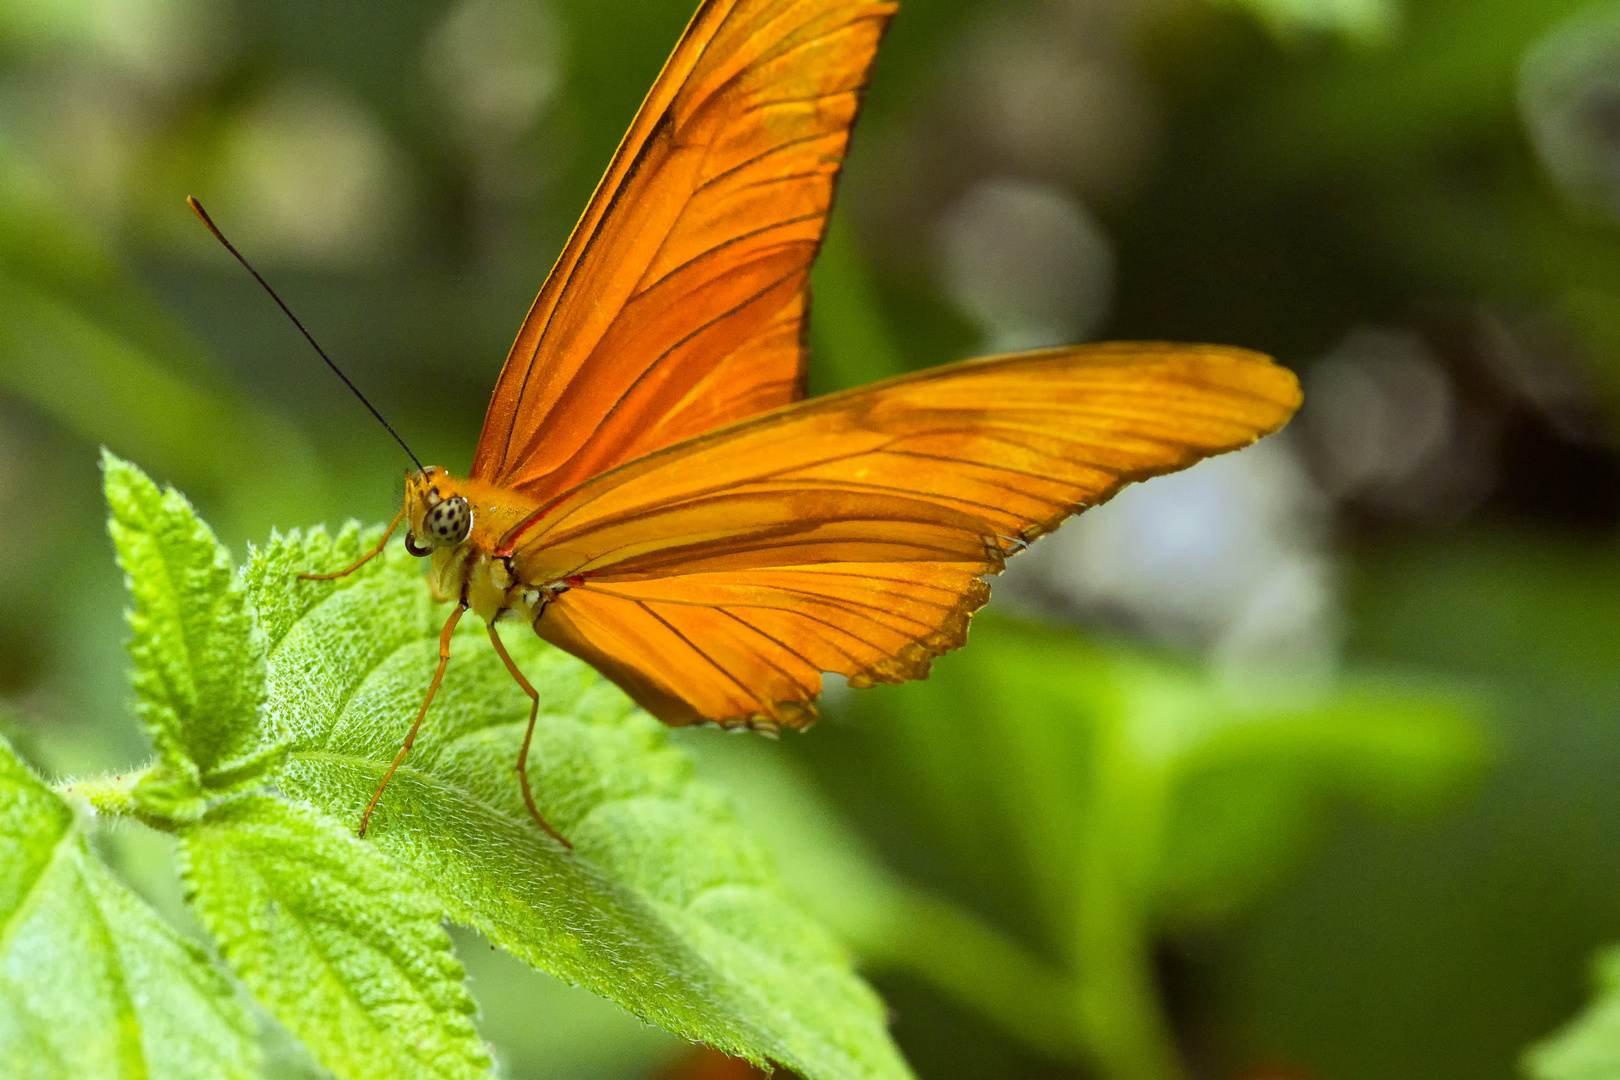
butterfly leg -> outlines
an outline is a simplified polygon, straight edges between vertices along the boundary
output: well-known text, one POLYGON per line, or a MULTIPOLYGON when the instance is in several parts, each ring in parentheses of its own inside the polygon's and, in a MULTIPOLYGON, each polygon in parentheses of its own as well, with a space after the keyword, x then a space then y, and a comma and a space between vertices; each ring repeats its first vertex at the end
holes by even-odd
POLYGON ((332 580, 344 577, 355 571, 382 552, 391 536, 400 523, 404 516, 406 508, 402 505, 401 509, 387 528, 376 546, 368 553, 344 569, 330 573, 298 573, 297 578, 304 580, 332 580))
POLYGON ((527 774, 527 761, 533 733, 536 724, 539 700, 538 693, 510 657, 492 621, 487 627, 492 644, 509 672, 531 700, 531 712, 516 767, 522 793, 528 809, 535 821, 544 831, 571 852, 574 846, 544 820, 535 803, 527 774))
POLYGON ((364 837, 371 817, 388 783, 411 749, 429 706, 435 695, 444 675, 448 664, 450 639, 456 626, 468 608, 468 603, 464 597, 448 618, 441 633, 439 648, 439 663, 416 717, 396 757, 383 776, 363 815, 358 832, 359 836, 364 837))

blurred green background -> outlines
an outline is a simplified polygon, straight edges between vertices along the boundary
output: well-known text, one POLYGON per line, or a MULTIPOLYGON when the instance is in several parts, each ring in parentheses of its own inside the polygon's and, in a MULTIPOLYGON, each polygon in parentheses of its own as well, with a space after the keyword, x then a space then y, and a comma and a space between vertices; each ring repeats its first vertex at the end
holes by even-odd
MULTIPOLYGON (((1126 493, 1016 559, 966 651, 944 658, 925 684, 829 694, 822 726, 776 744, 684 731, 677 738, 772 841, 790 888, 843 936, 893 1008, 895 1035, 922 1077, 1305 1078, 1620 1077, 1620 1016, 1607 998, 1556 1043, 1589 1000, 1591 959, 1620 926, 1620 4, 1533 0, 907 0, 885 44, 817 278, 812 383, 818 392, 993 350, 1106 338, 1202 339, 1267 349, 1303 375, 1308 405, 1283 436, 1126 493)), ((524 311, 684 20, 692 0, 9 0, 0 6, 0 704, 0 729, 51 776, 120 768, 146 753, 126 705, 121 583, 103 527, 95 453, 101 443, 185 491, 238 552, 276 528, 393 515, 402 456, 183 206, 195 193, 425 460, 465 469, 496 372, 524 311)), ((510 1077, 695 1077, 708 1066, 668 1037, 462 937, 486 1032, 510 1077)), ((116 830, 101 838, 139 889, 175 910, 162 841, 116 830)), ((311 1074, 297 1047, 276 1043, 275 1075, 311 1074)))

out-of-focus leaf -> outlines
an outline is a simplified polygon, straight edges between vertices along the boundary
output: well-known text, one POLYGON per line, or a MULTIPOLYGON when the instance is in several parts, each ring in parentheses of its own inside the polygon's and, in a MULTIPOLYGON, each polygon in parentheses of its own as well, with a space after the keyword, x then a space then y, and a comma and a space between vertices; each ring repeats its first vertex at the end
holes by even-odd
POLYGON ((185 485, 244 507, 257 499, 286 506, 297 492, 307 499, 318 478, 308 447, 288 424, 224 385, 213 365, 193 341, 170 322, 109 249, 53 199, 16 153, 0 142, 0 310, 0 386, 93 444, 103 443, 161 470, 185 485))
POLYGON ((1350 577, 1351 655, 1463 681, 1488 700, 1495 767, 1460 810, 1391 838, 1359 814, 1349 817, 1321 857, 1236 929, 1217 976, 1230 991, 1222 1022, 1254 1044, 1327 1076, 1510 1077, 1524 1047, 1569 1019, 1584 995, 1579 974, 1592 952, 1620 929, 1620 864, 1592 853, 1620 850, 1620 747, 1613 718, 1620 715, 1620 564, 1610 540, 1542 533, 1465 529, 1370 550, 1350 577))
POLYGON ((1479 707, 1469 697, 1428 687, 1364 680, 1333 692, 1328 698, 1250 708, 1213 705, 1220 720, 1182 762, 1157 885, 1161 914, 1174 924, 1195 923, 1233 915, 1295 867, 1317 835, 1322 813, 1333 799, 1357 800, 1374 809, 1400 813, 1437 805, 1484 771, 1489 750, 1475 718, 1479 707))
POLYGON ((0 741, 0 1064, 9 1080, 123 1080, 131 1075, 202 1080, 231 1080, 258 1076, 253 1024, 239 996, 196 946, 179 937, 111 875, 88 851, 70 807, 31 776, 5 744, 0 741))
POLYGON ((1072 1025, 1072 985, 1065 974, 962 906, 909 884, 888 868, 833 810, 809 777, 775 746, 754 740, 686 738, 682 742, 697 758, 700 776, 715 778, 731 795, 754 831, 769 840, 786 888, 803 906, 824 920, 858 954, 867 970, 902 969, 922 976, 964 1004, 985 1014, 1006 1030, 1056 1060, 1083 1054, 1072 1025))
POLYGON ((0 139, 0 268, 6 276, 83 313, 85 319, 129 340, 132 350, 164 356, 180 378, 206 378, 207 364, 195 345, 153 302, 115 255, 111 247, 62 196, 59 188, 8 140, 0 139))
POLYGON ((88 440, 110 442, 124 453, 178 474, 183 483, 224 490, 227 478, 220 465, 248 466, 239 449, 247 432, 239 406, 206 394, 193 380, 163 366, 105 324, 99 324, 61 300, 7 276, 0 265, 0 300, 8 314, 0 334, 0 384, 88 440))
MULTIPOLYGON (((1322 692, 1252 687, 1240 694, 1185 668, 1090 644, 1061 632, 983 617, 975 621, 972 648, 941 659, 928 682, 850 696, 864 742, 877 742, 894 762, 892 812, 926 834, 920 846, 959 854, 953 877, 1004 897, 1024 894, 1041 963, 1068 973, 1071 1040, 1112 1076, 1174 1076, 1179 1071, 1153 976, 1153 941, 1165 931, 1232 914, 1293 866, 1332 801, 1350 796, 1379 808, 1404 809, 1436 801, 1479 772, 1486 753, 1467 699, 1447 692, 1368 681, 1322 692), (971 723, 944 723, 946 716, 971 717, 971 723)), ((933 951, 948 956, 956 941, 942 936, 933 951)))
POLYGON ((1595 998, 1585 1011, 1561 1031, 1532 1047, 1525 1055, 1525 1070, 1536 1080, 1606 1080, 1620 1074, 1620 948, 1610 947, 1594 961, 1595 998))
POLYGON ((472 1024, 473 1007, 435 900, 378 851, 315 814, 269 797, 251 796, 228 801, 181 830, 184 875, 192 905, 230 965, 259 1001, 338 1077, 460 1078, 487 1075, 491 1062, 472 1024))
POLYGON ((1539 40, 1526 52, 1519 69, 1519 106, 1524 123, 1545 169, 1564 194, 1578 205, 1613 219, 1620 216, 1620 173, 1613 159, 1612 134, 1605 120, 1617 87, 1616 72, 1620 67, 1620 3, 1595 4, 1563 22, 1539 40))
POLYGON ((1354 601, 1364 612, 1353 644, 1366 654, 1538 687, 1547 681, 1581 691, 1609 688, 1620 671, 1620 623, 1613 615, 1620 607, 1620 553, 1611 545, 1589 546, 1567 538, 1480 534, 1446 545, 1416 545, 1386 554, 1356 579, 1354 601))
MULTIPOLYGON (((433 888, 450 916, 535 966, 610 998, 649 1022, 759 1062, 776 1061, 807 1077, 906 1077, 907 1070, 886 1034, 882 1004, 851 972, 841 948, 783 897, 762 851, 733 823, 727 804, 692 780, 689 762, 667 746, 663 729, 588 668, 524 632, 507 645, 543 697, 530 768, 537 798, 549 821, 576 845, 571 855, 544 836, 527 814, 512 770, 530 705, 471 619, 455 637, 447 677, 410 758, 392 779, 367 837, 433 888)), ((292 747, 279 784, 346 823, 356 823, 403 736, 433 671, 439 628, 448 609, 431 603, 417 563, 396 548, 348 578, 333 582, 296 581, 296 571, 343 565, 365 549, 352 528, 335 541, 320 532, 277 539, 254 557, 247 580, 269 642, 269 714, 274 733, 292 747)))

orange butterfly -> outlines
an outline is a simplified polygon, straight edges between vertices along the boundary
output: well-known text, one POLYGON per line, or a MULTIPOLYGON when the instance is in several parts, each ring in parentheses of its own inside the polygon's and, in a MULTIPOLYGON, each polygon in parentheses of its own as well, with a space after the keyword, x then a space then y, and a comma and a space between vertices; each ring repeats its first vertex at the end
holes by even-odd
POLYGON ((768 731, 811 724, 824 671, 840 673, 856 688, 926 677, 931 658, 965 643, 968 623, 1009 554, 1125 485, 1245 445, 1283 425, 1302 400, 1295 377, 1263 356, 1231 347, 1107 343, 971 361, 803 402, 809 277, 875 51, 897 4, 880 0, 704 0, 665 66, 522 326, 496 386, 467 479, 430 467, 409 473, 403 509, 409 551, 431 557, 434 592, 458 602, 441 635, 438 669, 404 745, 367 809, 361 834, 394 770, 407 754, 446 668, 452 629, 469 608, 488 623, 491 643, 534 704, 516 770, 534 820, 560 841, 536 807, 525 768, 539 700, 493 628, 497 619, 528 621, 542 638, 590 663, 666 724, 714 723, 768 731))

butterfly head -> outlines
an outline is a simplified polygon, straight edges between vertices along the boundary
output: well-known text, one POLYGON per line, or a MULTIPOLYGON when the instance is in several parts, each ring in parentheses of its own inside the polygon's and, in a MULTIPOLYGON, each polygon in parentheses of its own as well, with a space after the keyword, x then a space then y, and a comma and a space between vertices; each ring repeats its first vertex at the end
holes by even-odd
POLYGON ((425 556, 439 549, 454 547, 466 539, 472 527, 472 510, 467 498, 452 489, 453 480, 445 470, 433 466, 408 475, 406 496, 409 527, 405 542, 412 555, 425 556))

